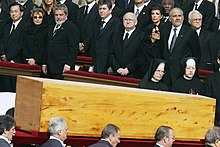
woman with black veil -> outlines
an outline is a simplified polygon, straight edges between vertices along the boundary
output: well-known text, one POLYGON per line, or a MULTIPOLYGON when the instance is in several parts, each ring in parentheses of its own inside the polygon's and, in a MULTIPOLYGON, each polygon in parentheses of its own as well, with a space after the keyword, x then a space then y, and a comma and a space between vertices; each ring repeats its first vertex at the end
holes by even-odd
POLYGON ((161 81, 165 73, 166 61, 164 60, 158 59, 154 58, 156 59, 153 59, 149 67, 148 72, 147 72, 142 80, 139 85, 140 88, 145 89, 157 90, 164 91, 168 91, 168 87, 161 81))
POLYGON ((188 58, 184 58, 181 62, 182 73, 181 73, 179 78, 176 80, 171 88, 171 91, 184 93, 193 94, 200 94, 200 95, 204 94, 204 88, 202 83, 198 77, 198 66, 196 58, 192 57, 186 57, 188 58))

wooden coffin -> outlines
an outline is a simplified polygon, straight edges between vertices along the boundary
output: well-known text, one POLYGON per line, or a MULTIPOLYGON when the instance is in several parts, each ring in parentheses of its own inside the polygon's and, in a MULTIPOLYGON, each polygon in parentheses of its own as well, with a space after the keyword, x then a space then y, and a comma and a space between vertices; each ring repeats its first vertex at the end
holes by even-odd
POLYGON ((203 139, 206 132, 214 123, 215 99, 197 95, 182 94, 139 89, 135 88, 129 88, 105 85, 56 80, 19 76, 17 79, 17 87, 15 117, 18 126, 27 131, 47 132, 48 127, 48 122, 51 117, 59 116, 64 117, 67 121, 69 130, 68 135, 73 136, 90 136, 99 137, 102 129, 106 124, 111 123, 118 125, 121 129, 121 138, 153 139, 156 129, 161 125, 169 125, 174 129, 175 135, 177 140, 198 140, 203 139))

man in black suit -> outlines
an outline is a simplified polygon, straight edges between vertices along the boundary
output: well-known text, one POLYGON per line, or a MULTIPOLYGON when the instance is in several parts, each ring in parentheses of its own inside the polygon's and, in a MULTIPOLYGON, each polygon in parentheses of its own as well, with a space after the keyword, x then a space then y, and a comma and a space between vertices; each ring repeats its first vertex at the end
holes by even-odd
POLYGON ((220 85, 220 51, 219 49, 217 61, 218 65, 218 68, 215 73, 212 74, 207 76, 205 79, 205 81, 206 95, 208 96, 216 99, 216 104, 215 121, 215 125, 220 126, 220 91, 219 93, 220 85))
POLYGON ((132 12, 137 16, 138 22, 136 27, 138 27, 136 28, 142 31, 145 31, 146 26, 147 26, 152 23, 150 14, 150 10, 155 3, 151 0, 147 5, 144 3, 144 0, 134 0, 134 2, 135 2, 133 6, 126 9, 125 10, 124 14, 128 12, 132 12))
POLYGON ((163 41, 162 49, 163 51, 163 59, 167 61, 168 65, 167 72, 165 75, 164 79, 164 83, 168 85, 166 86, 171 86, 175 81, 181 73, 180 62, 183 58, 188 57, 192 57, 190 56, 196 57, 197 60, 200 61, 201 52, 200 49, 199 40, 195 30, 194 30, 188 26, 183 25, 184 16, 183 15, 183 11, 179 8, 173 8, 170 13, 169 16, 169 20, 171 21, 171 25, 167 25, 162 31, 161 29, 161 38, 163 41))
POLYGON ((81 54, 79 55, 91 56, 91 51, 90 47, 84 46, 84 41, 88 39, 91 33, 92 31, 93 33, 94 28, 90 26, 94 26, 95 22, 99 20, 98 5, 95 0, 86 0, 86 3, 88 3, 79 9, 79 10, 77 22, 77 27, 79 28, 80 34, 80 39, 79 50, 81 54))
POLYGON ((115 0, 115 5, 123 10, 129 7, 133 6, 134 2, 134 0, 115 0))
POLYGON ((16 132, 15 129, 16 122, 15 121, 11 116, 7 115, 1 115, 0 118, 0 147, 11 147, 10 142, 11 144, 12 139, 16 132))
POLYGON ((135 27, 137 23, 137 18, 135 14, 131 12, 129 12, 124 15, 123 20, 123 26, 125 26, 121 29, 120 27, 119 29, 114 35, 112 45, 112 50, 110 55, 109 58, 110 65, 114 73, 121 76, 135 77, 139 75, 140 73, 141 72, 137 70, 139 66, 138 63, 138 58, 139 54, 143 48, 143 41, 144 33, 139 30, 135 27))
POLYGON ((111 11, 112 13, 112 5, 111 0, 99 0, 99 4, 98 2, 99 8, 99 12, 100 18, 92 28, 93 28, 93 32, 91 33, 90 37, 86 42, 85 46, 90 46, 91 50, 91 54, 93 59, 94 71, 95 72, 105 74, 107 73, 107 70, 109 66, 108 58, 110 54, 110 52, 112 45, 113 34, 115 33, 117 26, 118 28, 119 23, 118 19, 113 16, 112 17, 111 11))
MULTIPOLYGON (((11 19, 8 21, 4 27, 2 35, 2 37, 0 40, 0 53, 1 61, 6 62, 13 62, 20 63, 24 62, 22 60, 21 45, 22 37, 24 33, 24 30, 27 25, 25 21, 23 19, 23 8, 20 4, 16 3, 14 3, 10 5, 10 15, 11 19)), ((2 84, 0 86, 0 91, 4 91, 13 92, 15 91, 15 85, 16 81, 15 77, 10 76, 1 76, 0 79, 2 84)))
POLYGON ((54 117, 53 119, 52 117, 49 123, 48 129, 50 134, 50 137, 48 141, 41 145, 43 146, 40 147, 66 147, 66 144, 65 146, 64 142, 67 138, 67 133, 68 129, 67 127, 67 123, 64 118, 58 117, 54 117))
POLYGON ((87 147, 116 147, 119 142, 120 144, 120 128, 113 124, 110 124, 106 125, 102 131, 101 136, 101 140, 100 140, 96 143, 89 146, 87 147))
POLYGON ((202 25, 202 28, 206 29, 210 29, 210 27, 214 19, 215 15, 215 7, 213 3, 207 0, 195 0, 189 3, 187 3, 181 8, 183 8, 185 20, 185 24, 188 24, 188 16, 189 12, 193 10, 197 10, 202 14, 203 18, 202 23, 203 21, 202 25))
POLYGON ((67 6, 68 10, 68 20, 69 20, 75 24, 77 23, 77 19, 79 10, 79 6, 71 1, 72 0, 58 0, 60 1, 56 1, 61 4, 65 4, 67 6))
POLYGON ((62 74, 65 72, 71 70, 69 69, 74 69, 75 65, 75 62, 78 51, 79 39, 79 33, 77 28, 73 23, 68 20, 67 21, 68 14, 68 10, 66 5, 64 4, 58 4, 54 9, 54 15, 55 21, 56 23, 50 25, 48 29, 47 44, 45 54, 44 65, 42 66, 42 70, 44 74, 46 74, 49 78, 62 79, 64 79, 63 78, 62 74))
POLYGON ((168 126, 160 126, 157 130, 155 134, 155 138, 156 144, 155 143, 154 147, 172 147, 172 145, 175 140, 175 138, 174 133, 172 128, 168 126))
POLYGON ((199 37, 199 41, 201 50, 201 59, 199 65, 199 69, 209 70, 214 71, 214 66, 216 62, 217 54, 218 52, 216 44, 217 44, 215 37, 215 34, 209 31, 202 28, 202 15, 199 11, 195 10, 189 13, 189 23, 193 29, 195 29, 199 37))

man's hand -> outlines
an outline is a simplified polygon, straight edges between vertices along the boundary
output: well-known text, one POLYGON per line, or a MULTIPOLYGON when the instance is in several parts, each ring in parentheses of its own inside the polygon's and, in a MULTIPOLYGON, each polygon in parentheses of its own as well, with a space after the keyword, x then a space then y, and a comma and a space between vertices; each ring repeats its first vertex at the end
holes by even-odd
POLYGON ((36 63, 35 59, 31 58, 27 59, 26 60, 29 65, 37 65, 34 63, 36 63))
POLYGON ((5 54, 1 56, 1 61, 7 62, 7 58, 5 54))
POLYGON ((64 74, 65 72, 70 70, 70 66, 66 65, 64 65, 63 72, 64 74))
POLYGON ((82 53, 86 52, 85 51, 84 44, 83 43, 79 43, 79 51, 82 53))

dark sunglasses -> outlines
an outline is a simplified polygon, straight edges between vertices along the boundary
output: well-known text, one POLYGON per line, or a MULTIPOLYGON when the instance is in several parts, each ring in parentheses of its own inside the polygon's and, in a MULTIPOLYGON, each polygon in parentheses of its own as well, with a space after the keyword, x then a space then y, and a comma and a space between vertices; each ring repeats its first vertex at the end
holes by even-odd
POLYGON ((40 16, 39 17, 37 16, 32 17, 35 19, 38 19, 36 18, 42 19, 44 17, 40 16))

